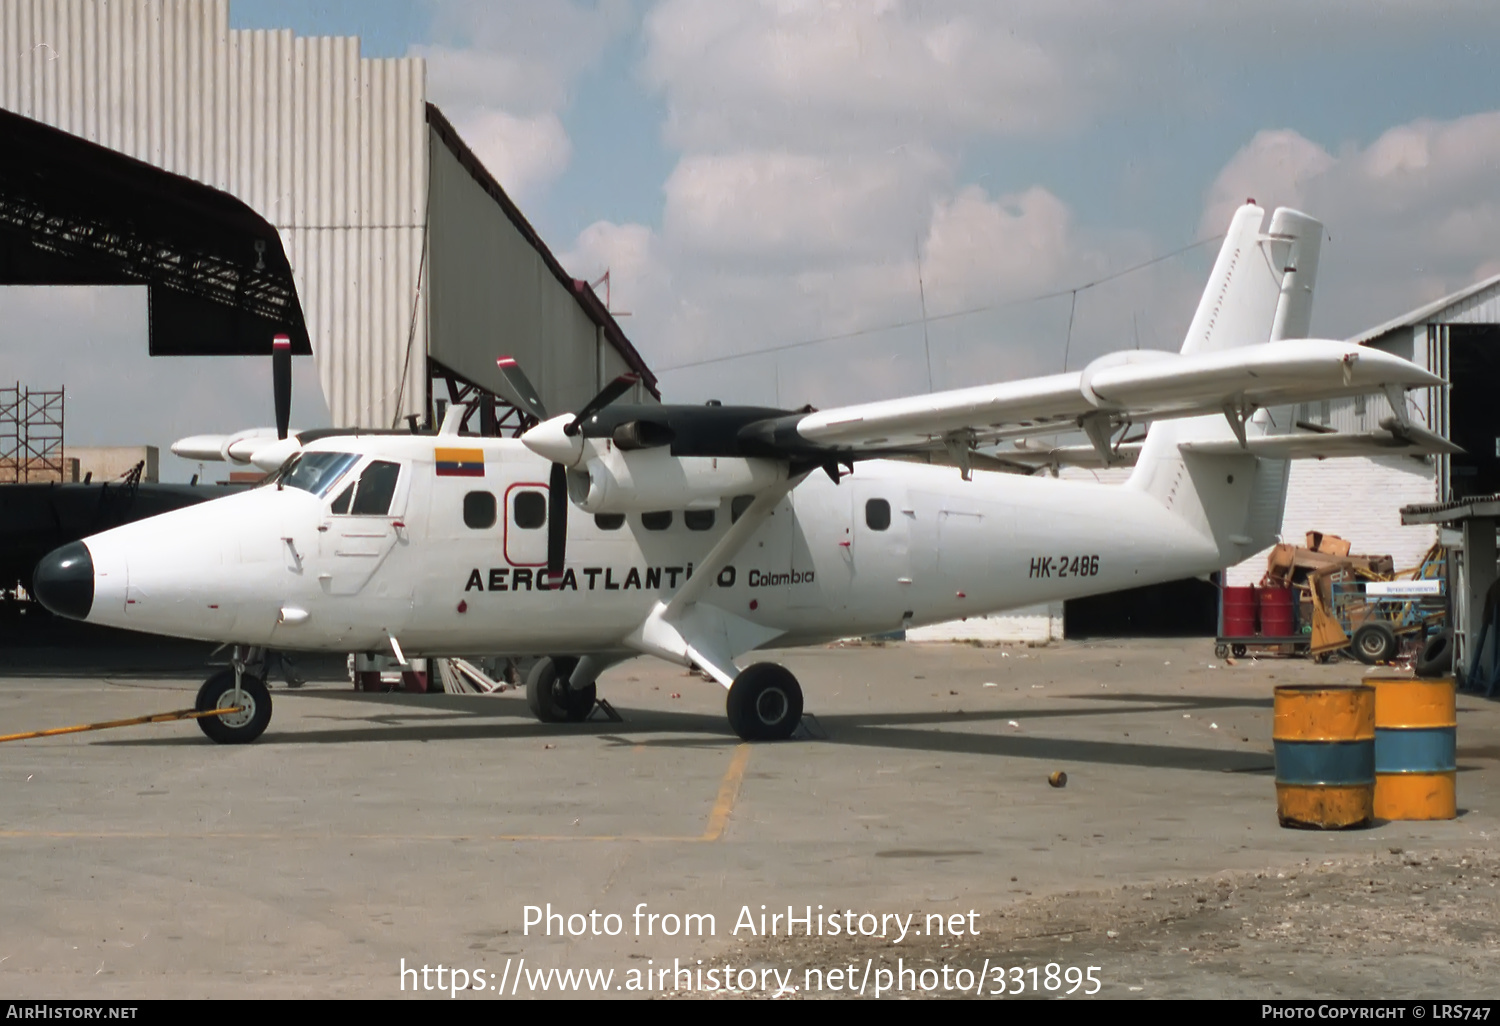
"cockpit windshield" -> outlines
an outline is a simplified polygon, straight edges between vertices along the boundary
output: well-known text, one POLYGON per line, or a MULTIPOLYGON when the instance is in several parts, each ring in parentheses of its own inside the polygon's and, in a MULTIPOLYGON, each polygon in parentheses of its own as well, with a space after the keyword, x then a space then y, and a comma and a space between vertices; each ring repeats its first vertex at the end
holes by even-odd
POLYGON ((293 456, 266 482, 281 487, 290 487, 307 491, 320 497, 324 496, 353 465, 359 461, 360 455, 334 452, 303 452, 293 456))

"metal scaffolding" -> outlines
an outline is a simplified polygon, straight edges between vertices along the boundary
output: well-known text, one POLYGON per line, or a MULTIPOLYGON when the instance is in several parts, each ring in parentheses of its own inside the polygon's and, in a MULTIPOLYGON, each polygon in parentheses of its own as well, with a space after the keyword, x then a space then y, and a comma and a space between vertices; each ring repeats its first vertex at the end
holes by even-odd
POLYGON ((0 389, 0 479, 8 478, 13 483, 66 481, 64 454, 64 390, 33 391, 18 384, 0 389))

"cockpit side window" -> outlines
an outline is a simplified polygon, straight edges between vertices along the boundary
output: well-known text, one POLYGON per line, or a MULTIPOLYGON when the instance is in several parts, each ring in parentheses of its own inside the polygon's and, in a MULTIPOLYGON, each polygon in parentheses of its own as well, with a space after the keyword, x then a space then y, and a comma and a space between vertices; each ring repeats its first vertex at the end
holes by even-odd
POLYGON ((382 516, 388 513, 393 499, 400 473, 400 463, 378 460, 369 464, 361 474, 350 511, 352 515, 369 515, 382 516))
POLYGON ((331 452, 304 452, 293 456, 266 482, 281 487, 289 487, 307 491, 320 497, 326 495, 338 481, 361 458, 354 454, 331 452))

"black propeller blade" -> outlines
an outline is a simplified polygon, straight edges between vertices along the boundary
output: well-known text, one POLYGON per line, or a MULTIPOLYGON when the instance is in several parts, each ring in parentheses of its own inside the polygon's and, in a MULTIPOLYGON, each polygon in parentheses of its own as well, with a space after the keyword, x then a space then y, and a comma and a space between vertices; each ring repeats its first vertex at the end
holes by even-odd
POLYGON ((545 407, 535 389, 514 358, 507 356, 497 359, 497 367, 500 373, 503 386, 504 398, 516 407, 540 422, 548 419, 545 407))
POLYGON ((560 584, 559 578, 563 571, 565 559, 569 500, 567 490, 566 468, 561 463, 552 463, 549 485, 548 537, 547 570, 551 586, 555 588, 560 584))
POLYGON ((565 427, 565 434, 576 435, 581 428, 582 423, 599 411, 612 403, 635 385, 640 379, 637 373, 627 373, 619 376, 606 385, 599 393, 576 414, 572 422, 565 427))
POLYGON ((292 377, 291 350, 291 342, 289 336, 278 335, 274 337, 272 358, 274 399, 277 435, 281 441, 287 438, 289 427, 292 377))
MULTIPOLYGON (((553 587, 557 586, 565 564, 569 499, 567 487, 567 468, 563 463, 552 462, 549 482, 547 571, 553 587)), ((545 407, 529 380, 512 357, 500 357, 497 362, 507 399, 514 405, 540 422, 547 420, 545 407)), ((635 385, 640 378, 637 374, 629 373, 620 376, 609 383, 563 427, 564 433, 572 437, 579 432, 584 421, 617 399, 635 385)))

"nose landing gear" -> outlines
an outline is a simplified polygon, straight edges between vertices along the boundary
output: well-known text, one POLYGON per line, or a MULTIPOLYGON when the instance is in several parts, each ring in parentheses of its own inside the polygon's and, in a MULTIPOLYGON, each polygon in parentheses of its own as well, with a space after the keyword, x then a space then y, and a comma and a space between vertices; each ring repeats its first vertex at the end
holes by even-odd
POLYGON ((240 672, 237 686, 235 669, 223 669, 210 676, 198 692, 195 708, 202 711, 224 708, 239 708, 238 712, 198 718, 197 723, 209 738, 221 744, 247 744, 257 739, 265 730, 271 719, 272 707, 270 692, 258 677, 240 672))

